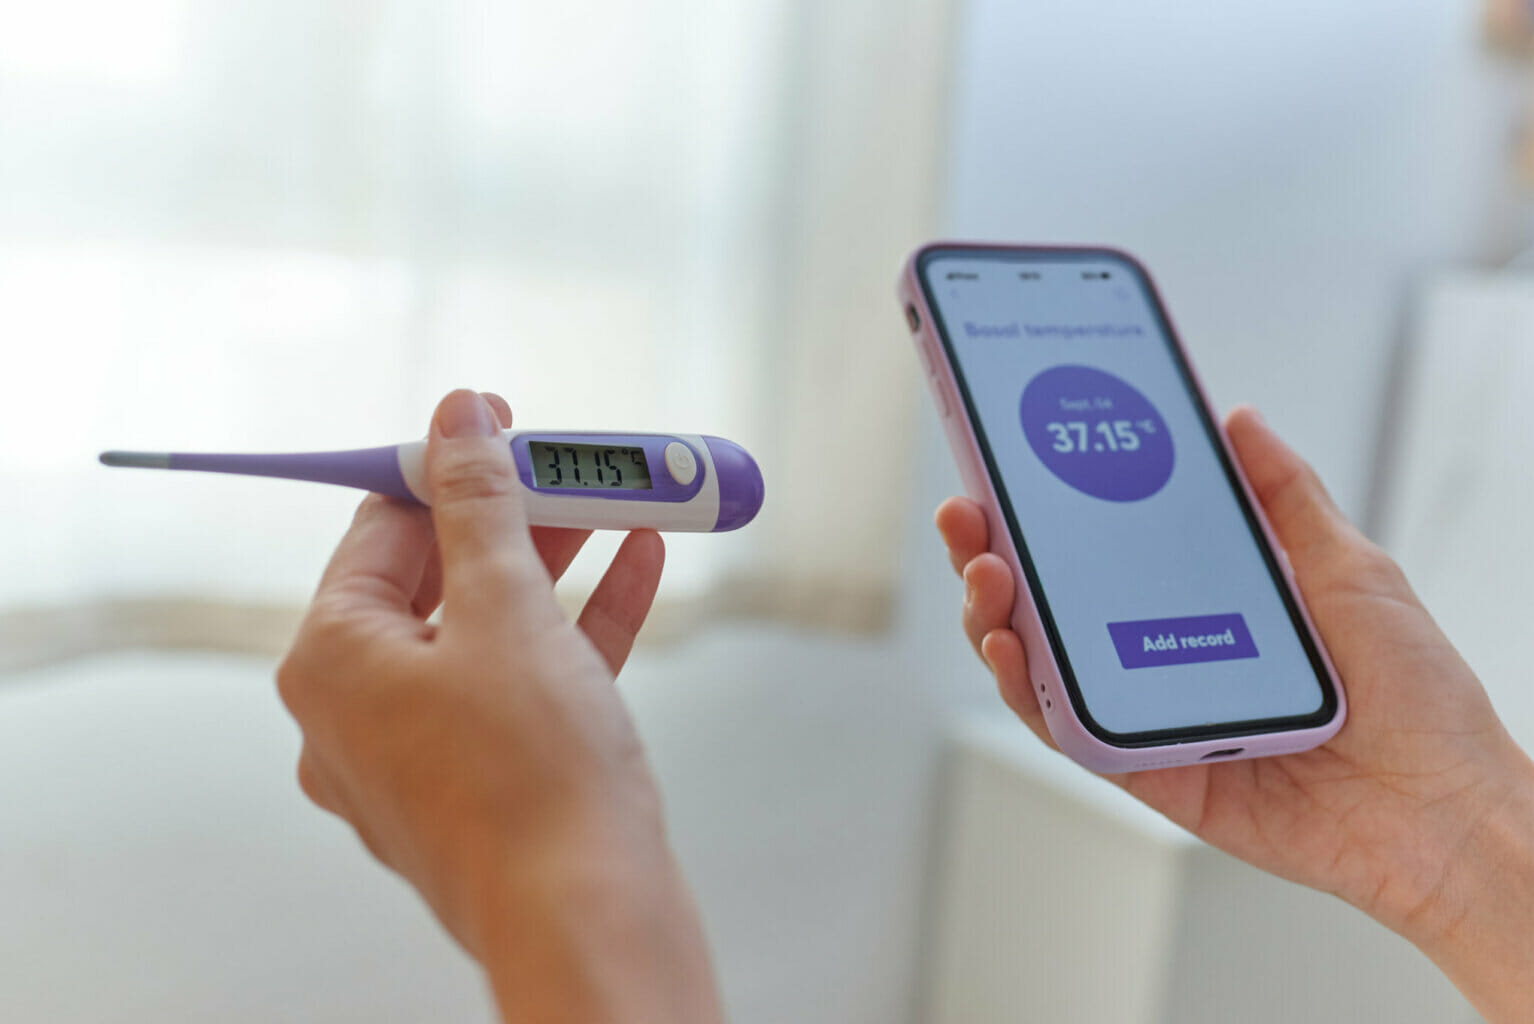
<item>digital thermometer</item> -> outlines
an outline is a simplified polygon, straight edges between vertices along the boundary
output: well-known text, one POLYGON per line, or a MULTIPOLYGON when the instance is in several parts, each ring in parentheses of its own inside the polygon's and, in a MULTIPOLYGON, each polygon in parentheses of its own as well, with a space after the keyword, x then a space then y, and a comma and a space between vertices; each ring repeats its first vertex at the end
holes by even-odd
MULTIPOLYGON (((707 435, 560 432, 516 429, 504 431, 521 484, 530 522, 535 525, 599 529, 649 528, 668 531, 721 532, 737 529, 754 519, 764 499, 764 481, 755 460, 739 444, 707 435)), ((197 471, 283 478, 350 486, 417 503, 430 504, 424 466, 425 440, 397 445, 349 451, 273 454, 105 452, 98 458, 107 466, 197 471)))

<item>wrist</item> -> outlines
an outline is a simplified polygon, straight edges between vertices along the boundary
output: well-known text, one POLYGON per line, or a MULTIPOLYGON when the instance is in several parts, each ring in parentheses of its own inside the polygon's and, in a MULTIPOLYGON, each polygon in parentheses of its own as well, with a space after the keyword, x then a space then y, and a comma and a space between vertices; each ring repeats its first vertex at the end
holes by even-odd
POLYGON ((690 895, 664 835, 658 804, 651 796, 652 815, 627 799, 608 812, 578 818, 562 829, 518 849, 478 908, 479 957, 507 1022, 552 1020, 717 1022, 719 1015, 706 948, 690 895))
POLYGON ((663 841, 659 794, 643 758, 636 753, 617 763, 580 755, 580 744, 566 744, 556 757, 545 756, 533 765, 458 765, 411 786, 402 808, 409 834, 422 841, 407 864, 394 865, 421 890, 453 934, 471 955, 483 962, 486 949, 501 938, 498 932, 518 916, 506 911, 510 904, 529 901, 538 893, 613 869, 611 863, 598 859, 603 852, 635 845, 637 838, 614 841, 612 836, 653 837, 652 844, 663 841))
POLYGON ((1447 851, 1441 885, 1398 930, 1439 966, 1489 1022, 1520 1019, 1534 1000, 1534 977, 1528 966, 1534 963, 1534 763, 1508 739, 1508 751, 1487 786, 1486 805, 1472 829, 1447 851))
POLYGON ((657 790, 648 778, 596 780, 568 787, 558 786, 531 799, 525 797, 478 808, 472 813, 453 815, 455 828, 443 828, 441 834, 451 836, 451 855, 442 858, 469 950, 478 959, 485 960, 491 949, 510 945, 532 916, 554 913, 584 893, 617 885, 631 857, 665 843, 657 790))

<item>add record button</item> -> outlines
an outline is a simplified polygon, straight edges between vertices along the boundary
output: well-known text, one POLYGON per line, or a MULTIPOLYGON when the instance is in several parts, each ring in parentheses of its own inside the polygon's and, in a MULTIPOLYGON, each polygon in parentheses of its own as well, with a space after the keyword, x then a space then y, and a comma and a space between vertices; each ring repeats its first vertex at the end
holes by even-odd
POLYGON ((1109 623, 1107 627, 1122 665, 1126 669, 1177 665, 1258 657, 1258 652, 1249 630, 1240 613, 1109 623))

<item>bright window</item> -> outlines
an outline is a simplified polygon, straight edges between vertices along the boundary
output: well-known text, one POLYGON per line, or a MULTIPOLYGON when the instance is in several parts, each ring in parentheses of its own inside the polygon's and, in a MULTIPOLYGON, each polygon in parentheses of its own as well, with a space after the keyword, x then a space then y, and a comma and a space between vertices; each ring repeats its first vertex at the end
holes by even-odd
MULTIPOLYGON (((912 75, 907 50, 921 26, 887 26, 876 7, 821 15, 778 0, 577 0, 565 3, 291 0, 210 4, 0 1, 0 402, 7 428, 0 521, 6 530, 0 608, 150 594, 301 603, 357 498, 348 492, 280 482, 105 471, 92 461, 99 448, 274 450, 372 445, 419 436, 435 399, 455 385, 502 391, 524 425, 708 432, 736 438, 757 453, 769 473, 769 510, 805 506, 772 470, 857 444, 857 429, 901 436, 905 361, 887 286, 899 249, 918 240, 925 155, 905 174, 860 133, 898 117, 915 81, 936 96, 937 74, 912 75), (845 403, 816 396, 854 392, 872 382, 882 389, 845 403), (806 30, 826 45, 805 53, 806 30)), ((666 594, 678 599, 793 566, 792 549, 836 580, 878 580, 897 513, 868 493, 828 521, 782 519, 730 538, 674 538, 666 594), (862 566, 837 564, 862 547, 862 566)))

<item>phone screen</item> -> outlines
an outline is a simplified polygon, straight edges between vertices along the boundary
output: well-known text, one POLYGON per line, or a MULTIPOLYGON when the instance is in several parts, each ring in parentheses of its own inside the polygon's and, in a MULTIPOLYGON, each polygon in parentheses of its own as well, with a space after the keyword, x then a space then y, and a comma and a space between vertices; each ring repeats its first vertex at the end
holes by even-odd
POLYGON ((1318 725, 1330 720, 1336 705, 1325 671, 1216 435, 1149 283, 1135 263, 1112 252, 940 250, 925 253, 919 274, 1068 690, 1083 724, 1109 743, 1143 745, 1318 725))

